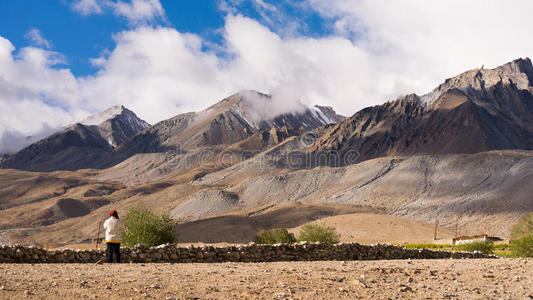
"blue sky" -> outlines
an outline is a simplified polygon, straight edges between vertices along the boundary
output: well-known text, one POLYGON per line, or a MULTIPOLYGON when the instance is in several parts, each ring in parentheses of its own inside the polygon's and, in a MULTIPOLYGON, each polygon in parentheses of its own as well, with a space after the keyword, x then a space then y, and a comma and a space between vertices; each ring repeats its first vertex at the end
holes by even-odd
MULTIPOLYGON (((112 34, 129 28, 126 18, 117 18, 110 12, 99 15, 86 16, 73 12, 69 2, 60 0, 41 1, 37 0, 0 1, 0 34, 8 39, 18 48, 32 44, 25 36, 27 32, 33 28, 38 28, 46 39, 53 41, 53 50, 61 52, 67 56, 69 65, 75 75, 84 75, 93 73, 96 69, 90 65, 89 59, 98 56, 104 49, 111 49, 114 45, 112 34)), ((177 1, 162 1, 167 13, 168 25, 173 27, 183 32, 194 32, 212 40, 217 40, 216 29, 222 27, 224 19, 218 8, 216 1, 195 1, 179 0, 177 1)), ((166 23, 158 21, 156 23, 166 25, 166 23)))
POLYGON ((112 46, 112 38, 111 34, 125 28, 122 21, 108 15, 87 17, 73 13, 69 5, 63 1, 19 0, 21 1, 0 1, 0 35, 8 39, 18 48, 33 44, 25 36, 30 29, 37 28, 49 40, 53 42, 53 50, 61 52, 67 56, 69 65, 75 74, 84 74, 95 71, 89 65, 89 58, 97 56, 100 51, 112 46))
MULTIPOLYGON (((117 17, 110 11, 101 14, 83 15, 72 10, 72 1, 62 0, 7 0, 0 2, 0 35, 8 39, 17 49, 32 44, 26 34, 32 29, 39 29, 44 38, 52 42, 52 50, 60 52, 68 58, 67 62, 69 67, 75 75, 80 76, 94 73, 98 69, 91 65, 89 59, 99 56, 101 52, 114 47, 113 34, 131 28, 131 26, 125 17, 117 17)), ((154 26, 165 26, 172 27, 181 32, 191 32, 199 35, 207 42, 218 44, 222 42, 220 28, 224 26, 224 19, 228 12, 224 11, 220 0, 162 0, 161 3, 165 10, 166 18, 153 20, 149 23, 154 26)), ((301 25, 298 29, 298 33, 316 37, 323 36, 331 33, 331 27, 314 11, 307 9, 301 9, 303 5, 301 1, 285 2, 269 1, 276 4, 278 9, 301 25)), ((254 3, 249 1, 244 1, 235 5, 240 14, 257 20, 274 32, 278 30, 277 23, 270 23, 264 20, 254 3)), ((209 48, 210 44, 206 43, 205 47, 209 48)))
POLYGON ((431 0, 164 0, 1 0, 0 5, 0 153, 16 151, 29 143, 113 105, 124 105, 152 124, 184 112, 200 110, 236 92, 251 89, 271 94, 278 100, 270 113, 292 112, 305 105, 319 104, 332 106, 337 112, 348 116, 366 107, 392 100, 403 94, 414 93, 421 95, 430 91, 447 78, 480 66, 495 67, 517 58, 533 55, 533 18, 529 17, 533 7, 531 0, 431 0))

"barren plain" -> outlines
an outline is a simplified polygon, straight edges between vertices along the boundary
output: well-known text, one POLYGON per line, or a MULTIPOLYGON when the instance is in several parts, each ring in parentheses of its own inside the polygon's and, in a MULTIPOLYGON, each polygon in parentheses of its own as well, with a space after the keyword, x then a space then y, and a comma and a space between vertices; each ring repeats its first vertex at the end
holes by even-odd
POLYGON ((337 261, 257 263, 187 264, 35 264, 0 264, 0 299, 197 299, 339 299, 343 298, 408 299, 533 299, 533 259, 487 259, 455 260, 442 260, 337 261))

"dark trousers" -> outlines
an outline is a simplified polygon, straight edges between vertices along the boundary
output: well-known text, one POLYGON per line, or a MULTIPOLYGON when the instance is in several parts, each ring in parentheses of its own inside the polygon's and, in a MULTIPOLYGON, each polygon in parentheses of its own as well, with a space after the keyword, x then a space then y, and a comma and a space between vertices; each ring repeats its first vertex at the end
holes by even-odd
POLYGON ((113 254, 115 254, 115 260, 114 260, 116 263, 120 263, 120 243, 106 243, 107 245, 107 261, 108 263, 112 263, 113 262, 113 254))

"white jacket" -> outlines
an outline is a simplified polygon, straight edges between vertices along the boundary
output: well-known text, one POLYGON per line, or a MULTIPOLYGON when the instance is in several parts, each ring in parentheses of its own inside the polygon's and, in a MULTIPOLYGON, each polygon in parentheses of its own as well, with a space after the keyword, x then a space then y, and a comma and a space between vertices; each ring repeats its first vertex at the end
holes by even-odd
POLYGON ((122 223, 119 219, 112 216, 111 216, 104 222, 103 226, 106 230, 105 237, 106 242, 112 242, 119 243, 121 239, 121 235, 122 223))

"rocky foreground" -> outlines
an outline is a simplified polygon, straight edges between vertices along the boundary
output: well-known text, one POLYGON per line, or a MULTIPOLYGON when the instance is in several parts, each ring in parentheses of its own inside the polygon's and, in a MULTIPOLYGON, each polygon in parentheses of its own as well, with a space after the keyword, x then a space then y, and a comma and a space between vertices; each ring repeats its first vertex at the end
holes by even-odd
POLYGON ((0 299, 56 299, 63 298, 116 299, 127 298, 184 299, 257 298, 265 299, 288 298, 300 299, 377 298, 418 298, 523 299, 533 299, 533 259, 486 259, 464 260, 447 259, 443 260, 337 261, 303 262, 192 264, 122 264, 118 265, 100 264, 0 264, 0 299))

